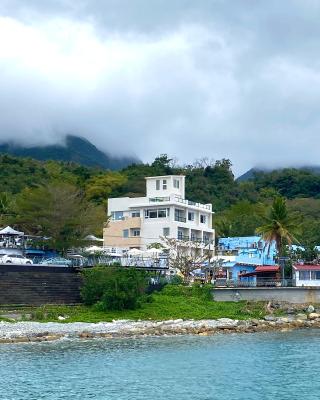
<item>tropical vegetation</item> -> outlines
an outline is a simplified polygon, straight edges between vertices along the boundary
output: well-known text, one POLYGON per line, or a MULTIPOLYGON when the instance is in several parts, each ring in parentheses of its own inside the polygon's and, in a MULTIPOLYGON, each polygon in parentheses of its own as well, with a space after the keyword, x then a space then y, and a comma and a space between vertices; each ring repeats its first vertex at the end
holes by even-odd
POLYGON ((151 163, 141 163, 131 165, 118 171, 110 171, 99 168, 82 166, 71 162, 41 161, 7 155, 0 155, 0 225, 10 224, 31 234, 43 234, 52 238, 52 244, 61 248, 73 244, 86 233, 85 225, 89 228, 90 233, 102 234, 103 222, 107 222, 107 198, 121 196, 145 196, 145 176, 172 174, 184 174, 186 178, 186 195, 188 199, 212 204, 215 212, 214 223, 218 236, 242 236, 255 234, 257 228, 266 224, 265 215, 260 209, 270 207, 274 198, 280 196, 285 199, 288 212, 301 213, 301 230, 293 235, 303 246, 312 247, 320 243, 320 174, 310 170, 286 169, 269 172, 256 172, 248 181, 237 180, 233 174, 231 161, 226 159, 214 161, 203 159, 188 165, 180 165, 166 155, 160 155, 151 163), (72 201, 77 212, 68 212, 72 201), (55 211, 49 213, 49 208, 55 211))

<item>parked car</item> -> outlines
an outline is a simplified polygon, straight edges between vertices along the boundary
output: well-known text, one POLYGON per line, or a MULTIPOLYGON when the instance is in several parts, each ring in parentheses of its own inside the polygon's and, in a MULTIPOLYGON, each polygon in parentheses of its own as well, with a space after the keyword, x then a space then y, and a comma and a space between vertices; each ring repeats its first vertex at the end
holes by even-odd
POLYGON ((68 259, 61 257, 52 257, 54 258, 50 258, 42 260, 39 264, 43 265, 64 266, 72 266, 72 261, 68 259))
POLYGON ((8 254, 0 256, 0 263, 5 264, 33 264, 32 260, 27 258, 20 254, 8 254))

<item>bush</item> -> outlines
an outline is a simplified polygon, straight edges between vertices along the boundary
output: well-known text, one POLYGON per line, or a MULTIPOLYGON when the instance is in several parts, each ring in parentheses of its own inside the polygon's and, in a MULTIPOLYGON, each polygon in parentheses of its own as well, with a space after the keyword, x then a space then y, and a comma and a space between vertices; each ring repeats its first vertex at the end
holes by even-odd
POLYGON ((145 273, 134 269, 106 268, 99 267, 84 271, 84 285, 81 293, 84 302, 89 305, 97 304, 98 308, 104 310, 114 310, 135 309, 139 307, 145 295, 147 284, 147 278, 145 273))

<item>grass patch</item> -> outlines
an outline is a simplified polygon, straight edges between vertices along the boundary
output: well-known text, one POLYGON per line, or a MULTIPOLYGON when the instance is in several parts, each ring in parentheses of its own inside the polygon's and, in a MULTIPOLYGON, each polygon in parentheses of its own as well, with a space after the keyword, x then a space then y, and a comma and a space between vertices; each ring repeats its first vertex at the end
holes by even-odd
POLYGON ((199 289, 180 287, 182 288, 173 288, 168 286, 160 292, 155 292, 149 299, 149 301, 142 304, 141 308, 134 310, 112 311, 103 311, 95 306, 44 306, 23 312, 31 314, 31 319, 44 322, 51 321, 58 321, 58 316, 68 316, 68 318, 60 322, 64 323, 71 322, 90 322, 111 321, 115 319, 148 320, 189 319, 211 319, 226 318, 239 319, 262 318, 265 314, 265 302, 248 302, 244 301, 234 302, 217 302, 213 301, 203 292, 199 289))

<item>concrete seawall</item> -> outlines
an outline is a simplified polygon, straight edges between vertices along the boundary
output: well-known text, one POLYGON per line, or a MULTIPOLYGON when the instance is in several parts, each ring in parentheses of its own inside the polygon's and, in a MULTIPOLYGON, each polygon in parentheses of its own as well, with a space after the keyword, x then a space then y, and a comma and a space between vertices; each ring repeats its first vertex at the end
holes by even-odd
POLYGON ((238 301, 242 300, 255 301, 280 301, 299 304, 310 303, 320 303, 320 288, 302 287, 288 287, 278 288, 274 287, 270 288, 266 287, 260 287, 254 288, 217 288, 213 289, 214 301, 238 301))
POLYGON ((8 305, 12 304, 21 305, 63 304, 75 304, 81 301, 80 297, 81 277, 73 268, 63 267, 58 267, 34 265, 0 265, 0 305, 8 305))

